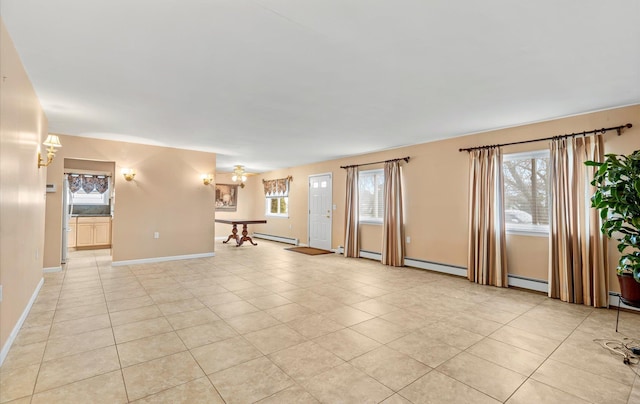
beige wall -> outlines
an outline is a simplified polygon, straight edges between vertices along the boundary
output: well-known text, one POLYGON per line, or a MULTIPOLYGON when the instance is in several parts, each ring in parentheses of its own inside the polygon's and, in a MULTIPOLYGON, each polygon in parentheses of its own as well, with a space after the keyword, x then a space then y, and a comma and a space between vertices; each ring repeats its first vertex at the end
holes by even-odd
MULTIPOLYGON (((271 234, 298 238, 305 244, 307 239, 307 183, 309 175, 329 172, 333 173, 333 203, 337 205, 333 218, 332 248, 343 245, 345 185, 346 175, 340 165, 357 164, 407 156, 411 157, 410 163, 403 165, 405 205, 406 235, 411 237, 411 243, 407 245, 407 257, 445 264, 466 267, 467 256, 468 186, 468 153, 459 152, 459 148, 532 139, 630 123, 635 126, 619 137, 612 131, 605 136, 605 153, 629 153, 640 148, 640 105, 627 107, 455 138, 359 156, 279 170, 257 176, 258 180, 279 178, 289 175, 294 177, 290 193, 290 217, 286 219, 270 218, 262 231, 271 234)), ((537 279, 547 279, 548 239, 543 237, 508 235, 510 273, 537 279)), ((381 226, 361 225, 361 247, 365 250, 381 252, 381 226)), ((259 181, 249 184, 245 190, 259 203, 253 207, 253 217, 264 218, 264 195, 259 181)), ((548 148, 546 141, 522 145, 505 147, 503 152, 508 153, 548 148)), ((613 247, 610 262, 615 266, 617 254, 613 247)), ((614 271, 612 271, 611 290, 617 289, 614 271)), ((378 169, 382 165, 371 165, 362 169, 378 169)))
MULTIPOLYGON (((213 208, 215 192, 213 186, 204 186, 200 177, 202 173, 215 172, 215 154, 209 153, 161 147, 60 135, 60 139, 63 146, 48 171, 47 182, 57 185, 58 190, 62 190, 64 159, 79 159, 115 162, 114 185, 115 192, 112 234, 112 261, 120 261, 208 253, 214 252, 214 213, 213 208), (136 178, 130 182, 125 181, 120 172, 124 167, 136 169, 136 178), (152 238, 155 231, 160 233, 159 239, 152 238)), ((57 267, 61 265, 62 192, 47 193, 45 245, 45 267, 57 267)))
POLYGON ((42 278, 42 255, 44 240, 44 205, 46 168, 37 168, 37 152, 45 149, 41 144, 47 136, 47 122, 37 97, 11 40, 5 28, 4 22, 0 19, 0 93, 0 283, 3 287, 3 299, 0 305, 0 347, 4 348, 9 336, 25 309, 39 282, 42 278))

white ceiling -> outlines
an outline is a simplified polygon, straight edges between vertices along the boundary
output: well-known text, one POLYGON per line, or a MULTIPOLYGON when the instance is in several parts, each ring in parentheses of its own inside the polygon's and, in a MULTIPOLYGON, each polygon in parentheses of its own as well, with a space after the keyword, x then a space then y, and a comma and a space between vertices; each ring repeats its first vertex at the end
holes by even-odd
POLYGON ((0 0, 0 11, 48 117, 50 132, 216 152, 219 171, 230 171, 233 164, 244 164, 250 173, 276 169, 602 109, 640 103, 640 0, 540 0, 536 1, 486 0, 0 0))

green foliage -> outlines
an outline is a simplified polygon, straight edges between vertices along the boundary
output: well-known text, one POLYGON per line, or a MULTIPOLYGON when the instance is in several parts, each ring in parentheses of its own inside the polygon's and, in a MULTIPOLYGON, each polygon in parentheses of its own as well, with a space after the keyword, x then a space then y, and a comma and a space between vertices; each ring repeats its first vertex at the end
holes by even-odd
POLYGON ((604 162, 586 161, 585 165, 595 167, 595 173, 591 184, 597 188, 591 199, 591 206, 599 210, 603 223, 601 229, 602 233, 618 241, 617 250, 622 253, 617 269, 619 273, 632 273, 636 281, 640 282, 640 149, 627 156, 611 154, 606 154, 604 162))

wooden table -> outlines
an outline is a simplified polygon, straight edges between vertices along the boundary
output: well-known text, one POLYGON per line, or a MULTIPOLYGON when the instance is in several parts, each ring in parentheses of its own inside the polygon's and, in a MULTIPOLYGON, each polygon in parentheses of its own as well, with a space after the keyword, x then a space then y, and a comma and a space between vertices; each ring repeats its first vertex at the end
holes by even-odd
POLYGON ((215 222, 219 223, 230 224, 232 225, 232 234, 230 234, 227 240, 222 243, 228 243, 230 239, 235 239, 238 247, 242 245, 245 241, 249 241, 253 246, 258 244, 253 242, 251 237, 248 236, 248 224, 265 224, 268 222, 265 220, 233 220, 215 219, 215 222), (242 238, 236 233, 238 232, 237 227, 240 223, 243 227, 242 232, 242 238))

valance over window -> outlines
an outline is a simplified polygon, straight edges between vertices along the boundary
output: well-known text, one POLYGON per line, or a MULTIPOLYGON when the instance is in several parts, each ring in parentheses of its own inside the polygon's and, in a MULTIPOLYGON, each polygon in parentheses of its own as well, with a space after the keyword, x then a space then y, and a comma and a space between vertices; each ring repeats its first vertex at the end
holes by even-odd
POLYGON ((75 193, 82 189, 86 194, 95 191, 103 195, 109 188, 109 177, 101 175, 99 176, 80 174, 68 174, 67 176, 69 184, 69 190, 73 193, 75 193))
POLYGON ((266 197, 287 197, 289 190, 289 184, 293 177, 289 176, 288 177, 279 179, 269 180, 263 180, 264 191, 266 197))

